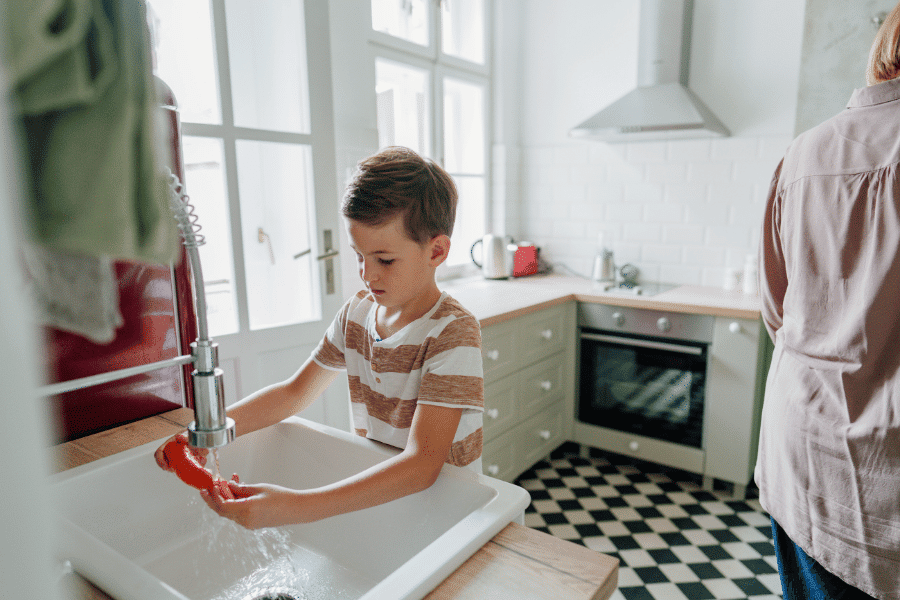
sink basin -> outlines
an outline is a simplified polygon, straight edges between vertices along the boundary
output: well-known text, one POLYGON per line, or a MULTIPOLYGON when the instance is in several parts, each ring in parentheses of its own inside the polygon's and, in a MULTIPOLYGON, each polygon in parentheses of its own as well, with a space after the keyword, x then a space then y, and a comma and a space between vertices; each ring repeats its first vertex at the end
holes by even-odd
MULTIPOLYGON (((527 492, 516 486, 446 464, 435 484, 423 492, 371 508, 312 523, 250 532, 220 517, 207 508, 196 491, 157 467, 152 455, 161 440, 55 475, 50 482, 58 508, 58 558, 118 600, 196 600, 262 598, 421 599, 507 524, 521 515, 530 500, 527 492), (292 591, 293 596, 260 593, 275 588, 292 591)), ((264 482, 300 489, 325 485, 356 473, 396 454, 399 450, 295 416, 269 428, 241 437, 218 452, 222 474, 239 473, 243 482, 264 482)))

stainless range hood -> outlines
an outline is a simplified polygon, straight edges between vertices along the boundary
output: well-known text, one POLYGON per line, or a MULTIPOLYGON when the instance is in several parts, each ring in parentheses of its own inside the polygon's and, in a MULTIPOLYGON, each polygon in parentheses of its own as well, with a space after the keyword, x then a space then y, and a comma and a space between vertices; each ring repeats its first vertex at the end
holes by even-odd
POLYGON ((693 0, 641 0, 638 60, 638 87, 605 108, 570 131, 570 137, 612 142, 625 142, 729 136, 728 130, 701 100, 688 87, 693 0))

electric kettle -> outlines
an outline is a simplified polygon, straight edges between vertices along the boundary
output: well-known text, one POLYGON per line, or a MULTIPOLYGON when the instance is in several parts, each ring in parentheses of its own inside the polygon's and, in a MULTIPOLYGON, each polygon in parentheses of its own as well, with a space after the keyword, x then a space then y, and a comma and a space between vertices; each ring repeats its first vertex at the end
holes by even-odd
POLYGON ((482 270, 483 276, 488 279, 505 279, 513 276, 514 262, 514 257, 517 247, 509 236, 502 236, 487 234, 473 244, 471 248, 470 253, 473 263, 482 270), (475 259, 475 247, 482 244, 482 262, 475 259))

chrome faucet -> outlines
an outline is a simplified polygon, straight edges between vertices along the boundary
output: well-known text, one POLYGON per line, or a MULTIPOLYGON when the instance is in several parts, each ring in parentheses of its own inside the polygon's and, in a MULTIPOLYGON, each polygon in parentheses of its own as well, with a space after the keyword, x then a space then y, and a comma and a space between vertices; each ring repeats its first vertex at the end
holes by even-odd
POLYGON ((191 355, 194 369, 191 375, 194 395, 194 410, 195 420, 188 425, 188 438, 191 446, 203 448, 218 448, 228 444, 235 439, 235 422, 226 416, 224 390, 224 375, 218 364, 218 347, 209 336, 204 282, 198 248, 205 243, 205 237, 199 233, 201 228, 194 213, 194 208, 187 195, 183 193, 183 187, 176 175, 170 174, 170 184, 172 188, 171 205, 186 247, 193 283, 198 334, 197 341, 191 344, 191 355))

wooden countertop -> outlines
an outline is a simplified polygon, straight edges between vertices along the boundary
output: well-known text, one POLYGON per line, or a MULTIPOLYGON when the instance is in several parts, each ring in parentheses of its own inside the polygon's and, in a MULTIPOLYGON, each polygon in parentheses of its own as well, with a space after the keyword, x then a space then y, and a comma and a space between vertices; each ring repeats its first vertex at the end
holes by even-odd
MULTIPOLYGON (((512 522, 478 551, 427 596, 426 600, 542 600, 607 600, 617 587, 618 563, 616 559, 512 522)), ((63 471, 180 432, 194 418, 190 409, 178 409, 166 413, 53 447, 52 458, 55 472, 63 471)), ((81 577, 72 574, 62 578, 63 597, 72 600, 114 600, 81 577)))
POLYGON ((759 299, 755 296, 748 296, 739 291, 729 292, 713 287, 680 285, 651 296, 626 294, 606 291, 596 282, 580 278, 550 274, 503 280, 488 280, 481 278, 469 278, 438 283, 441 290, 447 291, 478 318, 484 327, 569 301, 590 302, 676 312, 738 318, 757 319, 760 315, 759 299))

